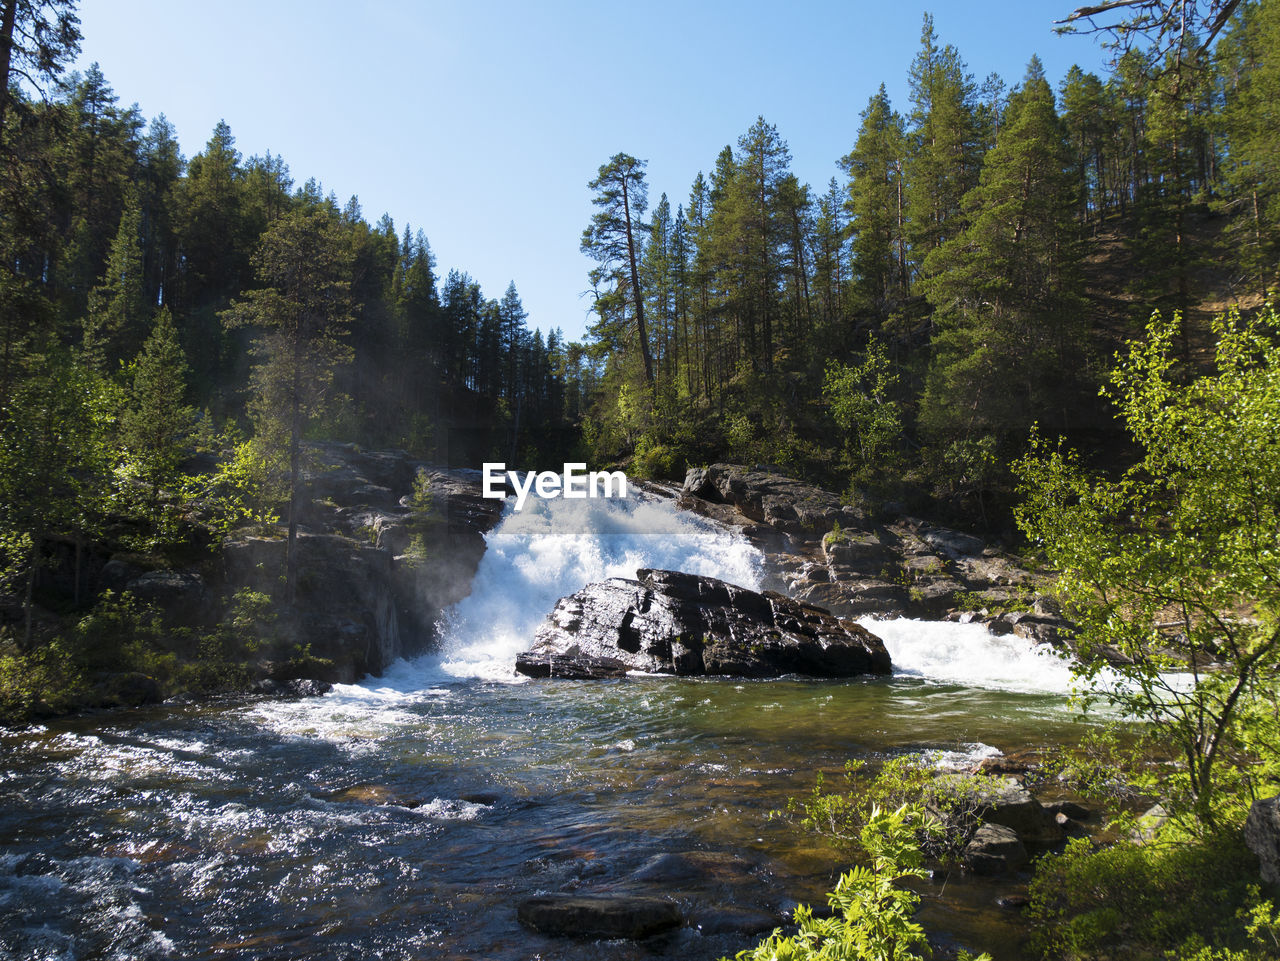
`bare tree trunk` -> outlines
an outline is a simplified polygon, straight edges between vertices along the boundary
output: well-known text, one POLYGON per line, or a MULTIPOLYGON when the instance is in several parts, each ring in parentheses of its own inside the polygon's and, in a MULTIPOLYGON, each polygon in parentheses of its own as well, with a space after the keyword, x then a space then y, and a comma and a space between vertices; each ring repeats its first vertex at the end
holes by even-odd
POLYGON ((652 387, 655 382, 652 360, 649 348, 647 331, 644 317, 642 292, 639 282, 637 262, 626 177, 623 176, 622 181, 624 213, 633 299, 636 312, 637 326, 646 380, 652 387))

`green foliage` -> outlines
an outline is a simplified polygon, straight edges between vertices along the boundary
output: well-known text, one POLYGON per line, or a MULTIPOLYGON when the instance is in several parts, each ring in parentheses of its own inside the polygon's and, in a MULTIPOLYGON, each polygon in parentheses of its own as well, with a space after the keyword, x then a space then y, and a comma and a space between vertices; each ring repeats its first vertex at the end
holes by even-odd
POLYGON ((74 707, 88 689, 82 672, 62 643, 54 641, 30 653, 22 653, 14 649, 0 649, 0 724, 20 723, 42 714, 57 714, 74 707))
POLYGON ((977 811, 980 806, 975 783, 970 778, 943 776, 921 755, 912 755, 887 760, 872 777, 868 775, 864 761, 847 761, 843 775, 844 789, 839 791, 828 790, 822 771, 816 775, 814 789, 806 799, 789 798, 784 814, 795 819, 801 828, 819 834, 839 850, 851 854, 862 845, 862 836, 875 809, 922 803, 932 816, 916 822, 916 840, 924 854, 945 864, 955 864, 973 832, 979 825, 977 811))
POLYGON ((1039 862, 1030 893, 1034 945, 1048 958, 1105 957, 1119 961, 1153 958, 1275 958, 1275 914, 1271 903, 1262 899, 1258 886, 1248 880, 1256 875, 1256 861, 1236 833, 1196 839, 1167 830, 1156 842, 1144 844, 1125 840, 1097 849, 1088 839, 1073 839, 1061 855, 1045 857, 1039 862))
POLYGON ((785 937, 779 929, 754 948, 737 953, 736 961, 838 961, 910 961, 931 955, 923 928, 912 919, 921 897, 902 884, 927 877, 917 835, 926 818, 921 808, 904 804, 892 812, 871 806, 857 839, 868 860, 842 875, 828 898, 834 914, 829 918, 816 918, 806 905, 795 910, 797 933, 785 937))
POLYGON ((284 450, 255 439, 234 443, 232 457, 220 464, 215 473, 188 478, 188 485, 192 499, 199 504, 203 521, 213 534, 215 548, 234 531, 248 526, 260 531, 272 529, 279 519, 278 506, 289 496, 285 480, 284 450))
POLYGON ((902 420, 899 404, 890 398, 898 380, 882 344, 873 337, 867 347, 861 364, 851 366, 828 362, 822 392, 836 422, 844 433, 844 447, 855 477, 892 470, 892 455, 902 435, 902 420))
POLYGON ((1025 496, 1017 521, 1061 573, 1057 588, 1080 627, 1078 674, 1131 717, 1146 722, 1179 753, 1180 765, 1167 769, 1163 789, 1175 812, 1212 826, 1231 793, 1256 791, 1280 777, 1280 744, 1258 737, 1258 723, 1274 731, 1275 679, 1280 660, 1280 558, 1274 535, 1280 520, 1280 447, 1275 443, 1280 416, 1280 320, 1272 309, 1246 323, 1235 312, 1216 318, 1216 370, 1187 383, 1178 375, 1172 355, 1179 319, 1154 316, 1144 340, 1136 342, 1112 376, 1112 395, 1144 458, 1117 481, 1087 476, 1073 455, 1034 437, 1032 452, 1018 464, 1025 496), (1129 663, 1112 667, 1117 650, 1129 663))

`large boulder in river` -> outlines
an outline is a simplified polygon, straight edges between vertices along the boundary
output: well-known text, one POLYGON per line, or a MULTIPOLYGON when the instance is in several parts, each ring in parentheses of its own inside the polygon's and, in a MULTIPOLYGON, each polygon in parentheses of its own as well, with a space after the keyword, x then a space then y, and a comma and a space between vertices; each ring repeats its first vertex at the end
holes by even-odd
POLYGON ((712 578, 672 571, 639 570, 637 580, 614 578, 591 585, 561 600, 538 631, 531 651, 517 658, 516 671, 546 677, 548 657, 567 669, 580 659, 593 665, 605 660, 623 665, 630 670, 681 675, 728 675, 750 677, 770 677, 792 674, 831 677, 890 673, 890 658, 880 638, 855 623, 772 592, 759 593, 712 578))

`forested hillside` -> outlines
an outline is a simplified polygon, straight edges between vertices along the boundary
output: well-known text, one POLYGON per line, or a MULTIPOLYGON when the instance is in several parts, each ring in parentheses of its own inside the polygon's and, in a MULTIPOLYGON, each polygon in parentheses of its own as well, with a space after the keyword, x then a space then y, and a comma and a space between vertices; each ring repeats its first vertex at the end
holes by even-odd
POLYGON ((1280 244, 1280 166, 1276 160, 1276 98, 1280 91, 1280 9, 1273 3, 1240 4, 1212 44, 1185 33, 1148 46, 1128 37, 1107 77, 1074 69, 1050 79, 1031 51, 1025 75, 1010 84, 994 74, 979 83, 926 15, 918 53, 909 67, 910 101, 892 105, 883 87, 869 98, 840 165, 846 175, 816 188, 798 183, 783 134, 762 117, 694 177, 687 198, 661 196, 649 213, 644 162, 622 153, 608 160, 591 186, 600 211, 583 236, 583 248, 600 262, 593 274, 597 316, 588 350, 603 363, 603 387, 584 426, 598 458, 632 458, 637 470, 676 476, 688 465, 722 458, 768 462, 867 498, 931 503, 978 526, 1001 527, 1011 485, 1007 464, 1024 450, 1033 423, 1101 458, 1124 457, 1117 425, 1097 391, 1116 351, 1158 310, 1181 313, 1180 352, 1192 368, 1203 359, 1208 317, 1225 306, 1258 307, 1275 282, 1280 244))

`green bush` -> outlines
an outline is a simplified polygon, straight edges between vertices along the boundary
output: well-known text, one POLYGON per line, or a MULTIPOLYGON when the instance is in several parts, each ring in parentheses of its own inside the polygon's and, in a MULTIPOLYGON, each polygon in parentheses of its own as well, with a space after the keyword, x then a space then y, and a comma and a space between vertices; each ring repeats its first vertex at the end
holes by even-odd
POLYGON ((1262 900, 1258 887, 1248 879, 1257 877, 1257 862, 1237 833, 1200 837, 1180 836, 1168 829, 1153 842, 1144 844, 1126 840, 1098 849, 1087 839, 1073 839, 1062 854, 1040 859, 1032 885, 1030 914, 1034 945, 1046 958, 1105 958, 1120 961, 1165 957, 1215 959, 1262 957, 1254 953, 1268 940, 1274 953, 1276 928, 1271 904, 1262 900))
POLYGON ((903 805, 891 813, 872 806, 857 837, 868 861, 843 874, 828 899, 834 914, 828 918, 815 918, 810 908, 801 905, 794 914, 799 930, 786 937, 779 928, 754 948, 737 953, 736 961, 914 961, 931 955, 923 928, 912 919, 921 897, 903 885, 905 881, 925 879, 924 856, 916 839, 923 826, 928 834, 928 819, 919 806, 903 805))

